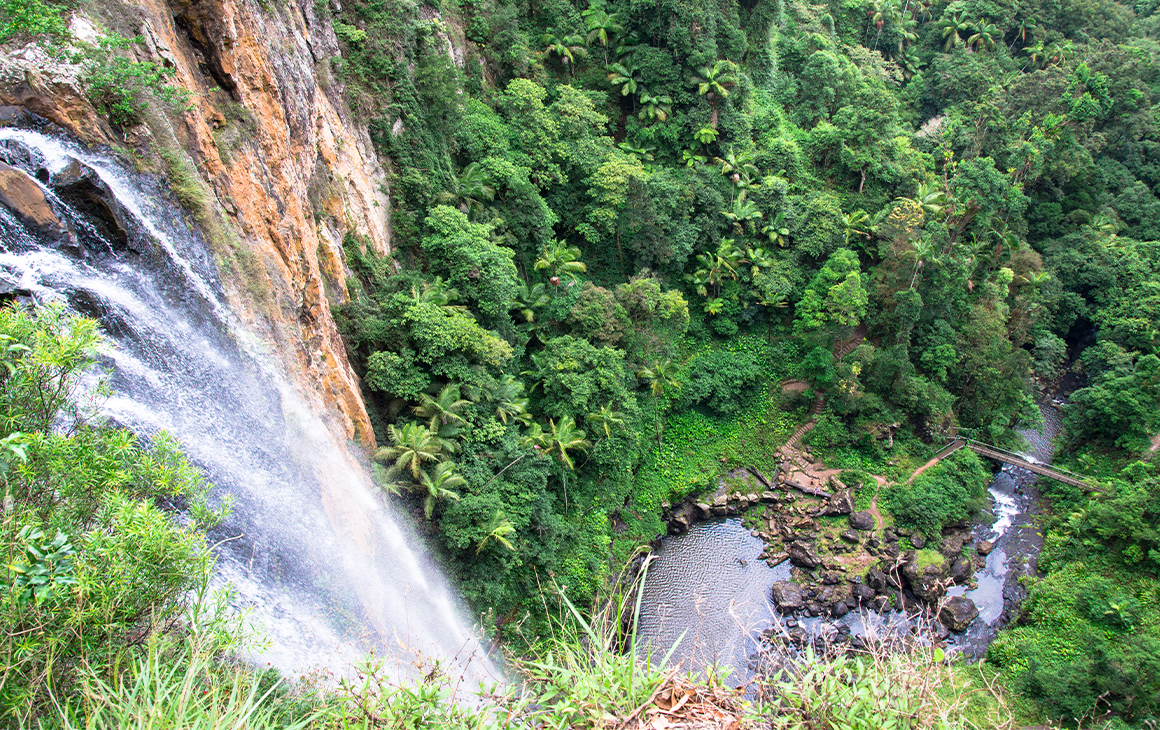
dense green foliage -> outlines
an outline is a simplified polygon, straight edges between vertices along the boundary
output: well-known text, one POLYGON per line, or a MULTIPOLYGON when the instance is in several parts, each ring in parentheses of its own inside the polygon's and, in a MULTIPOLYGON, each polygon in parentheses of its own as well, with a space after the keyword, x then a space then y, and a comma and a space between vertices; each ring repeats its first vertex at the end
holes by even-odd
MULTIPOLYGON (((574 597, 590 594, 633 548, 659 534, 661 504, 708 487, 738 465, 765 468, 819 393, 826 407, 806 440, 836 465, 900 481, 953 431, 1008 447, 1040 419, 1033 396, 1091 341, 1075 367, 1088 378, 1065 412, 1069 440, 1139 451, 1160 428, 1158 256, 1155 97, 1158 92, 1154 7, 1100 2, 753 2, 640 4, 629 0, 443 3, 436 18, 408 0, 355 0, 335 20, 344 55, 334 61, 357 112, 370 118, 376 144, 393 165, 394 260, 378 260, 352 237, 347 246, 356 296, 339 314, 356 368, 364 372, 379 438, 392 449, 407 423, 420 424, 435 445, 413 480, 440 469, 464 478, 446 493, 414 486, 433 530, 470 600, 501 627, 527 610, 537 576, 554 575, 574 597), (454 414, 419 416, 424 398, 442 397, 449 387, 465 402, 454 414), (810 391, 780 393, 777 382, 804 377, 810 391), (448 37, 463 55, 448 56, 448 37)), ((931 536, 981 504, 986 473, 966 452, 881 497, 896 519, 931 536)), ((397 450, 381 452, 387 472, 397 450)))
POLYGON ((61 37, 67 32, 62 16, 64 8, 56 4, 41 2, 34 0, 3 0, 0 4, 0 43, 19 38, 43 35, 61 37))
POLYGON ((139 61, 124 54, 141 38, 130 39, 114 34, 106 34, 99 38, 95 45, 85 46, 69 54, 71 60, 84 68, 81 79, 84 88, 92 102, 113 124, 122 127, 131 127, 141 123, 149 98, 155 98, 179 110, 188 104, 190 94, 185 89, 167 83, 176 74, 172 68, 150 61, 139 61))
POLYGON ((967 519, 973 511, 985 506, 986 488, 990 475, 976 455, 968 449, 961 449, 916 477, 913 482, 893 485, 882 494, 881 503, 903 526, 920 531, 934 540, 941 534, 942 528, 949 523, 967 519))
POLYGON ((133 433, 104 425, 96 417, 90 401, 101 389, 82 395, 79 378, 91 366, 100 343, 95 322, 66 314, 60 306, 47 306, 32 313, 14 308, 0 308, 0 474, 4 482, 4 518, 0 527, 9 581, 0 601, 5 630, 3 681, 0 685, 0 712, 6 721, 23 724, 54 703, 76 701, 78 671, 108 676, 126 649, 145 640, 155 628, 168 626, 184 618, 193 590, 204 590, 212 561, 201 530, 220 516, 205 507, 208 485, 184 459, 173 440, 161 432, 145 445, 133 433), (156 506, 160 500, 187 505, 191 519, 183 526, 156 506))
MULTIPOLYGON (((327 7, 343 53, 328 60, 391 170, 394 253, 381 259, 352 234, 346 242, 352 300, 337 312, 350 356, 364 380, 379 443, 377 479, 420 515, 470 601, 497 633, 531 614, 523 640, 543 638, 542 581, 553 579, 580 603, 597 594, 640 544, 660 534, 663 504, 714 486, 724 472, 742 466, 773 469, 773 455, 816 401, 826 408, 805 440, 839 466, 900 481, 953 431, 1009 447, 1040 417, 1032 397, 1073 359, 1086 379, 1065 410, 1066 437, 1122 465, 1160 430, 1160 179, 1155 111, 1159 87, 1156 7, 1148 3, 849 0, 801 1, 472 0, 438 3, 437 14, 411 0, 356 0, 327 7), (777 387, 789 376, 809 381, 803 394, 777 387)), ((1141 723, 1154 711, 1156 489, 1147 467, 1116 471, 1107 497, 1059 490, 1044 563, 1048 577, 1032 589, 1026 621, 992 652, 1018 686, 1060 717, 1075 718, 1108 704, 1124 722, 1141 723)), ((124 609, 129 624, 144 606, 176 607, 175 589, 200 571, 195 541, 141 499, 194 486, 148 469, 179 468, 164 439, 147 449, 120 432, 93 427, 49 433, 43 420, 8 424, 9 478, 22 506, 5 534, 16 565, 9 605, 39 612, 86 586, 81 568, 94 549, 120 556, 116 537, 150 523, 182 570, 178 581, 124 609), (75 458, 95 461, 69 478, 46 466, 75 458)), ((933 536, 978 504, 985 475, 974 456, 965 453, 880 496, 898 521, 933 536)), ((105 44, 85 79, 96 103, 118 126, 139 122, 144 97, 164 94, 166 73, 105 44)), ((0 40, 63 32, 53 5, 0 4, 0 40)), ((27 366, 23 349, 7 356, 27 366)))
POLYGON ((1064 488, 1055 491, 1056 513, 1040 563, 1048 576, 1032 584, 1025 608, 1027 622, 1004 635, 988 649, 988 659, 1005 668, 1015 686, 1036 698, 1054 714, 1066 717, 1096 717, 1108 712, 1132 723, 1156 717, 1160 710, 1160 542, 1160 481, 1152 465, 1136 462, 1108 479, 1109 493, 1089 500, 1064 488))

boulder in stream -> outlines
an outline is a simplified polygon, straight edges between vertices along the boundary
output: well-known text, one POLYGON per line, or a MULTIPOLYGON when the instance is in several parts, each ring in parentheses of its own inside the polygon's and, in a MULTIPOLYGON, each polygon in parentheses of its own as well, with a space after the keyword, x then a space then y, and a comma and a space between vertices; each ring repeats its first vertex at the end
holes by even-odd
POLYGON ((902 572, 915 596, 921 600, 933 603, 944 595, 949 584, 948 561, 941 555, 932 551, 919 551, 909 555, 908 560, 902 565, 902 572))
POLYGON ((956 596, 947 600, 940 611, 938 618, 947 628, 956 633, 965 631, 970 624, 979 614, 978 608, 971 599, 961 596, 956 596))
POLYGON ((951 580, 956 584, 960 585, 969 583, 972 577, 974 566, 969 558, 961 557, 955 560, 951 568, 950 575, 951 580))
POLYGON ((62 234, 66 231, 63 225, 47 201, 43 192, 35 180, 23 171, 0 162, 0 203, 8 208, 30 227, 39 232, 62 234))
POLYGON ((792 563, 797 566, 808 570, 812 570, 821 564, 821 558, 817 553, 813 545, 806 542, 798 541, 791 544, 788 549, 789 558, 792 563))
POLYGON ((787 613, 800 610, 804 605, 801 588, 798 584, 790 581, 780 581, 773 584, 771 592, 772 598, 778 610, 783 613, 787 613))

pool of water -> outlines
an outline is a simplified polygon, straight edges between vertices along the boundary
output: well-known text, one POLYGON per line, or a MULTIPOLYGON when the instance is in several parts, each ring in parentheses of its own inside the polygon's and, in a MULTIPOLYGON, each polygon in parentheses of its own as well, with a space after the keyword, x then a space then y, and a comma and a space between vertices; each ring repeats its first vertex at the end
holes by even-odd
POLYGON ((671 661, 681 661, 684 669, 699 671, 710 665, 732 668, 734 679, 748 679, 748 657, 756 650, 758 634, 771 625, 774 610, 770 602, 770 590, 775 582, 790 579, 790 565, 787 561, 773 568, 759 558, 765 546, 734 518, 695 523, 686 533, 666 538, 656 552, 645 582, 639 626, 640 645, 655 658, 662 657, 676 644, 671 661))

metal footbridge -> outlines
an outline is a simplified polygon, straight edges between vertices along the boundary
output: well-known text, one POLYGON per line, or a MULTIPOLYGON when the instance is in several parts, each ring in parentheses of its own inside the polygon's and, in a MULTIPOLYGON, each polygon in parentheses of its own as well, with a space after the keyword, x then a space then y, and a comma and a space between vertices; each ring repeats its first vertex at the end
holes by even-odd
POLYGON ((971 439, 958 437, 938 452, 933 458, 937 461, 965 447, 984 457, 1014 466, 1089 491, 1104 491, 1101 487, 1091 484, 1080 475, 1048 465, 1029 460, 1022 455, 971 439))

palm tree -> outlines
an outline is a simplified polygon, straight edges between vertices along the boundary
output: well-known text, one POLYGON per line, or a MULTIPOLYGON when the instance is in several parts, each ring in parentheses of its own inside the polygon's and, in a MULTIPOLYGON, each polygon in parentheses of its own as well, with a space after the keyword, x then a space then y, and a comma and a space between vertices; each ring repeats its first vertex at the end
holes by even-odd
POLYGON ((626 152, 634 156, 638 161, 645 162, 652 162, 655 158, 652 152, 656 149, 655 146, 638 147, 631 143, 626 141, 618 144, 617 147, 626 152))
POLYGON ((478 400, 495 405, 495 415, 505 426, 509 417, 524 424, 530 422, 530 415, 527 410, 528 403, 523 382, 510 374, 505 374, 488 386, 481 387, 477 389, 478 400))
POLYGON ((682 151, 682 155, 681 162, 687 167, 692 168, 705 163, 707 158, 703 155, 699 154, 693 149, 686 149, 682 151))
POLYGON ((757 275, 762 268, 771 268, 775 262, 762 247, 752 247, 746 249, 745 256, 752 267, 749 277, 751 279, 757 275))
POLYGON ((424 508, 425 516, 430 519, 437 501, 446 498, 458 500, 459 494, 451 490, 466 485, 466 480, 455 473, 456 464, 448 461, 438 463, 431 475, 421 470, 417 484, 417 490, 424 493, 424 508))
POLYGON ((1046 283, 1052 280, 1051 274, 1047 272, 1037 271, 1029 271, 1026 275, 1019 277, 1022 281, 1030 286, 1032 290, 1037 290, 1046 283))
POLYGON ((581 260, 581 250, 575 246, 570 246, 559 240, 555 240, 551 245, 544 248, 534 265, 536 270, 546 270, 550 278, 557 278, 562 272, 574 277, 576 273, 586 272, 586 266, 581 260))
POLYGON ((784 248, 788 243, 789 229, 785 222, 785 212, 778 212, 771 222, 762 228, 762 233, 767 235, 771 243, 784 248))
POLYGON ((697 86, 698 94, 706 96, 711 106, 712 111, 710 127, 717 130, 718 117, 717 102, 719 98, 725 98, 729 96, 729 88, 735 86, 738 81, 736 74, 737 66, 730 60, 719 60, 712 66, 704 66, 698 69, 696 73, 689 78, 689 84, 697 86))
POLYGON ((612 427, 623 427, 625 423, 625 414, 614 409, 614 404, 610 403, 602 407, 597 411, 586 416, 586 422, 591 426, 593 426, 603 431, 606 438, 610 438, 612 427))
POLYGON ((430 429, 432 435, 439 444, 442 451, 448 454, 453 454, 459 452, 459 447, 458 440, 462 432, 462 425, 457 422, 450 422, 444 423, 440 422, 430 429))
POLYGON ((621 96, 635 96, 639 90, 643 90, 640 71, 635 66, 627 67, 620 63, 615 63, 608 66, 606 76, 611 85, 619 90, 621 96))
POLYGON ((719 133, 714 127, 706 126, 701 128, 694 134, 694 138, 697 143, 703 146, 709 145, 716 141, 719 135, 719 133))
POLYGON ((843 215, 844 239, 846 245, 848 245, 851 235, 863 236, 870 239, 870 232, 869 228, 870 216, 864 211, 859 209, 854 211, 847 215, 843 215))
POLYGON ((667 95, 659 95, 655 96, 646 90, 642 90, 640 98, 641 109, 638 114, 638 119, 642 121, 665 121, 671 112, 672 98, 667 95))
POLYGON ((585 433, 577 428, 572 416, 563 416, 558 424, 549 418, 549 430, 545 432, 539 424, 534 424, 520 441, 521 444, 530 445, 547 456, 557 456, 561 465, 561 475, 566 514, 568 510, 565 467, 569 470, 574 470, 575 466, 569 451, 575 450, 580 451, 586 450, 591 444, 585 438, 585 433))
POLYGON ((904 72, 904 76, 907 81, 911 80, 918 72, 922 66, 922 62, 918 53, 912 48, 907 48, 899 54, 898 60, 904 72))
POLYGON ((949 51, 955 47, 962 39, 959 34, 962 33, 969 33, 972 29, 972 24, 968 21, 963 21, 961 13, 953 15, 945 15, 939 20, 938 25, 945 40, 944 45, 944 51, 949 51))
POLYGON ((424 282, 418 287, 412 285, 411 292, 412 298, 416 304, 431 304, 448 311, 453 310, 463 311, 467 307, 453 304, 459 297, 459 291, 449 286, 441 277, 437 276, 432 281, 424 282))
POLYGON ((937 250, 936 246, 930 241, 926 239, 921 239, 914 244, 914 249, 908 254, 916 259, 916 264, 909 287, 913 288, 916 280, 917 274, 927 261, 933 264, 938 264, 937 250))
POLYGON ((1047 59, 1047 50, 1041 40, 1032 45, 1024 47, 1022 50, 1028 54, 1029 65, 1035 68, 1042 68, 1046 65, 1047 59))
POLYGON ((899 197, 895 201, 908 202, 920 208, 925 219, 939 215, 944 211, 948 199, 944 190, 936 183, 919 183, 914 198, 899 197))
POLYGON ((420 394, 420 403, 412 408, 413 413, 418 416, 429 419, 429 429, 433 432, 438 432, 441 425, 466 423, 461 413, 470 404, 469 400, 461 398, 461 390, 458 384, 449 383, 442 388, 435 397, 425 393, 420 394))
POLYGON ((994 23, 983 23, 975 25, 974 32, 967 40, 968 47, 983 48, 987 50, 993 50, 995 43, 995 38, 1000 37, 1001 31, 994 23))
POLYGON ((720 167, 722 175, 739 177, 733 181, 735 185, 742 180, 748 182, 754 177, 760 175, 760 171, 753 163, 755 158, 753 152, 747 150, 738 155, 732 147, 722 157, 714 158, 713 162, 720 167))
POLYGON ((871 22, 876 26, 877 30, 876 39, 872 50, 877 50, 877 46, 880 39, 884 25, 889 21, 893 26, 901 20, 902 12, 896 0, 881 0, 878 5, 872 8, 869 12, 871 22))
POLYGON ((487 534, 477 545, 475 553, 477 555, 491 543, 499 544, 511 551, 515 550, 514 546, 508 537, 516 532, 514 526, 502 510, 497 510, 483 527, 487 534))
POLYGON ((590 44, 595 41, 603 47, 605 64, 608 62, 608 49, 612 39, 623 33, 625 29, 621 24, 623 19, 620 13, 607 13, 601 6, 589 9, 582 13, 588 29, 586 42, 590 44))
POLYGON ((441 203, 455 205, 465 214, 482 211, 484 207, 484 202, 490 202, 494 200, 497 191, 490 183, 486 170, 477 162, 472 162, 464 168, 458 176, 452 176, 449 190, 439 194, 436 199, 441 203))
POLYGON ((757 223, 764 216, 753 202, 747 200, 746 194, 743 190, 735 200, 731 209, 720 211, 723 216, 730 221, 739 236, 744 236, 747 229, 751 235, 756 235, 757 223))
POLYGON ((1073 55, 1075 51, 1074 44, 1071 40, 1066 40, 1061 43, 1057 42, 1050 45, 1045 48, 1045 65, 1058 64, 1073 55))
POLYGON ((1017 26, 1016 31, 1009 50, 1014 48, 1016 41, 1026 44, 1028 34, 1033 32, 1037 27, 1035 20, 1030 17, 1023 17, 1017 26))
POLYGON ((637 376, 649 385, 654 399, 654 422, 656 427, 658 447, 661 443, 661 429, 659 423, 659 397, 670 389, 680 389, 681 385, 675 376, 675 367, 670 360, 661 361, 654 361, 651 368, 643 368, 637 372, 637 376))
POLYGON ((513 302, 512 311, 518 311, 526 323, 535 321, 537 309, 541 309, 551 303, 551 298, 548 294, 544 283, 540 283, 530 286, 526 283, 522 283, 517 289, 513 302))
POLYGON ((1106 237, 1115 238, 1118 232, 1123 226, 1114 213, 1111 213, 1106 210, 1100 212, 1092 218, 1088 225, 1101 234, 1106 237))
POLYGON ((388 427, 388 435, 391 445, 378 448, 373 457, 378 461, 392 461, 387 475, 393 477, 407 470, 415 481, 419 481, 422 465, 426 462, 437 462, 443 450, 436 436, 424 425, 412 422, 406 424, 400 429, 393 424, 388 427))
POLYGON ((692 276, 692 280, 697 286, 697 292, 703 296, 708 296, 706 285, 714 285, 714 294, 718 293, 720 284, 726 278, 736 280, 738 276, 738 268, 745 260, 743 251, 736 246, 733 239, 722 239, 716 252, 709 252, 698 255, 696 260, 700 266, 692 276))
MULTIPOLYGON (((534 392, 536 388, 543 386, 545 382, 551 374, 551 367, 546 363, 542 352, 531 353, 529 358, 533 366, 527 370, 520 372, 521 376, 525 376, 530 378, 531 386, 529 390, 534 392)), ((539 426, 533 426, 534 429, 539 426)))
POLYGON ((545 55, 556 55, 571 75, 574 71, 575 62, 577 58, 583 59, 587 57, 587 51, 583 44, 583 37, 576 35, 555 36, 553 28, 549 28, 547 32, 540 36, 540 43, 545 46, 545 55))

